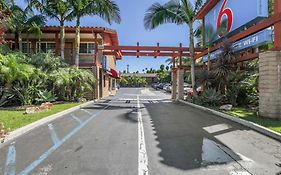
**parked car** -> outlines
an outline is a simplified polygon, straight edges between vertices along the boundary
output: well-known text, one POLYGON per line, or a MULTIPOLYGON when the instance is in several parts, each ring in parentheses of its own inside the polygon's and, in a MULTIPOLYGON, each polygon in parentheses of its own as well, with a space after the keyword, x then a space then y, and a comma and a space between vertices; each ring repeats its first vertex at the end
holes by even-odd
MULTIPOLYGON (((184 91, 184 95, 185 94, 189 96, 193 96, 193 89, 191 86, 190 88, 186 88, 184 91)), ((197 93, 199 93, 199 94, 203 92, 203 88, 201 86, 197 88, 197 93)))
POLYGON ((160 83, 153 83, 152 86, 152 88, 157 89, 157 85, 160 83))
POLYGON ((172 84, 168 83, 163 86, 163 91, 164 89, 167 93, 170 86, 171 88, 171 85, 172 84))

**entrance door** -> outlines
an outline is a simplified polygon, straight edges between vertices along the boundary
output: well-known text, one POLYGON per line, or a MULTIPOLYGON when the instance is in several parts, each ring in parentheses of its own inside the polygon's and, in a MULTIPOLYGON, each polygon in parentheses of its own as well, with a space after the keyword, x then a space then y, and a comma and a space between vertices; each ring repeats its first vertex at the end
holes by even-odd
POLYGON ((73 43, 71 42, 66 42, 65 44, 65 48, 64 55, 65 53, 64 57, 65 55, 65 61, 69 64, 73 65, 74 64, 73 53, 73 43))

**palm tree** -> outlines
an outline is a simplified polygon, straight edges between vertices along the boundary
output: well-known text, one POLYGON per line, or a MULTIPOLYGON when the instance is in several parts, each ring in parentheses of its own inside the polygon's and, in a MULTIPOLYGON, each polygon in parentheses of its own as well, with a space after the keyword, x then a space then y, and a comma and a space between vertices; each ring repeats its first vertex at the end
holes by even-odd
POLYGON ((174 23, 178 25, 186 24, 189 29, 189 37, 191 60, 191 67, 192 81, 193 91, 196 92, 195 81, 195 59, 194 38, 195 32, 193 28, 194 23, 196 20, 196 15, 202 5, 202 0, 196 0, 194 4, 194 6, 190 1, 186 0, 171 0, 163 5, 162 5, 158 3, 154 3, 147 11, 145 15, 144 22, 145 28, 148 29, 154 29, 160 25, 166 23, 174 23))
POLYGON ((121 22, 120 11, 118 5, 112 0, 69 0, 70 6, 71 4, 72 11, 69 16, 68 20, 75 18, 76 18, 76 27, 75 48, 75 63, 78 68, 79 64, 79 60, 80 42, 80 22, 82 17, 87 15, 98 16, 100 17, 110 24, 112 24, 112 22, 120 23, 121 22))
POLYGON ((41 12, 45 14, 50 18, 58 20, 60 24, 60 54, 62 58, 63 59, 64 59, 65 39, 65 21, 68 19, 71 12, 71 7, 69 2, 64 0, 58 0, 54 1, 46 0, 31 0, 33 6, 41 12))
POLYGON ((29 29, 31 32, 31 28, 34 28, 35 25, 40 26, 45 24, 45 17, 42 15, 35 15, 32 11, 28 5, 25 9, 23 9, 17 5, 13 5, 10 7, 11 11, 11 21, 10 30, 14 32, 15 34, 15 42, 16 48, 22 51, 22 40, 21 36, 22 32, 28 32, 29 29))

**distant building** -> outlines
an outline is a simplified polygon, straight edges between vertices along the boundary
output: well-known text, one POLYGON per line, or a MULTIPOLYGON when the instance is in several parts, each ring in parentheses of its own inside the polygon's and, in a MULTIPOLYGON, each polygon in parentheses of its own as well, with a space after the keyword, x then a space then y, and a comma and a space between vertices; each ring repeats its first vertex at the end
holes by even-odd
POLYGON ((150 85, 157 82, 158 81, 157 77, 158 79, 158 75, 155 73, 124 73, 126 74, 121 74, 121 77, 130 77, 134 76, 138 77, 145 78, 148 85, 150 85))
MULTIPOLYGON (((81 41, 80 45, 79 62, 79 68, 90 69, 94 74, 96 78, 97 82, 95 88, 95 92, 89 92, 88 98, 92 99, 93 98, 99 99, 116 93, 116 80, 119 76, 116 70, 116 61, 121 59, 120 57, 112 56, 107 56, 103 55, 103 46, 111 46, 118 45, 118 39, 116 31, 110 29, 99 27, 81 27, 80 32, 80 37, 81 41)), ((21 50, 23 53, 30 54, 36 53, 40 51, 42 53, 50 51, 54 52, 56 55, 60 55, 60 27, 56 26, 48 26, 41 29, 43 33, 39 41, 39 38, 32 34, 21 33, 22 42, 20 40, 21 50)), ((75 49, 75 27, 71 27, 65 26, 65 43, 64 56, 67 63, 71 65, 75 65, 75 49)), ((16 39, 14 34, 8 32, 5 36, 5 40, 9 41, 8 46, 13 49, 15 49, 15 41, 16 39)))

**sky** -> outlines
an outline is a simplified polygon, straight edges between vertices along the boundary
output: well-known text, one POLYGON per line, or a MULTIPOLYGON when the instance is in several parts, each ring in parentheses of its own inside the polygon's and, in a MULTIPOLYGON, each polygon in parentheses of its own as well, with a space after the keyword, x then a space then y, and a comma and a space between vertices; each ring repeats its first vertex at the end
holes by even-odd
MULTIPOLYGON (((121 18, 122 20, 120 24, 114 24, 110 25, 105 22, 101 19, 97 17, 93 16, 87 16, 82 18, 81 22, 81 26, 94 26, 107 27, 116 30, 118 34, 119 45, 136 45, 137 41, 141 45, 150 46, 155 46, 159 42, 161 46, 179 46, 179 43, 183 43, 183 47, 188 45, 188 29, 186 25, 178 26, 174 24, 165 24, 153 30, 149 31, 144 28, 143 19, 146 11, 154 2, 158 2, 162 4, 168 2, 168 0, 115 0, 119 7, 121 12, 121 18)), ((121 61, 117 61, 117 70, 120 71, 126 70, 128 64, 131 72, 135 72, 137 71, 142 72, 142 70, 146 68, 150 69, 151 68, 158 69, 161 64, 166 64, 167 57, 158 57, 157 59, 150 57, 142 57, 138 58, 134 57, 123 57, 121 61)), ((57 21, 52 20, 48 20, 46 25, 60 25, 57 21)), ((18 5, 25 5, 24 0, 17 0, 18 5)), ((66 26, 67 25, 75 25, 75 21, 72 22, 67 22, 66 26)))

